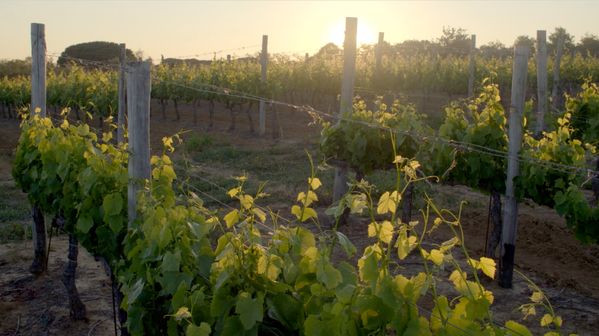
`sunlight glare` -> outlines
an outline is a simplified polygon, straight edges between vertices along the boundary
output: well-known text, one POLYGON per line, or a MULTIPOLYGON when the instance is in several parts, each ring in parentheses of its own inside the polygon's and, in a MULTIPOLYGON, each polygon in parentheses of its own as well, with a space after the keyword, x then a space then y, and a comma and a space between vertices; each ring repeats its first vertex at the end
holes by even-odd
MULTIPOLYGON (((378 34, 368 23, 363 20, 358 19, 357 40, 357 45, 358 47, 363 44, 373 44, 377 42, 378 38, 378 34)), ((345 36, 345 21, 340 21, 335 24, 331 29, 329 35, 329 41, 335 44, 340 47, 342 47, 344 42, 345 36)))

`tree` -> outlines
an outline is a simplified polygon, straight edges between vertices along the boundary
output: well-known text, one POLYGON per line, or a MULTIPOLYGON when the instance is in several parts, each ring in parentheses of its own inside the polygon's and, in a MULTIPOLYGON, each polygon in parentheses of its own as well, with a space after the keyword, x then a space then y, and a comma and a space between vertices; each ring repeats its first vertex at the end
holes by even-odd
POLYGON ((585 34, 581 39, 579 44, 575 48, 584 56, 599 57, 599 37, 593 34, 585 34))
POLYGON ((426 40, 407 40, 400 43, 396 44, 393 48, 395 52, 401 55, 411 57, 416 57, 426 55, 431 55, 439 52, 440 47, 438 43, 433 42, 426 40))
POLYGON ((470 36, 466 34, 466 30, 461 28, 444 27, 442 36, 438 40, 439 44, 443 49, 445 55, 450 55, 448 54, 464 56, 469 54, 471 45, 470 36))
MULTIPOLYGON (((93 42, 89 42, 72 45, 66 48, 61 54, 57 62, 58 66, 64 66, 68 64, 77 64, 86 67, 98 67, 101 63, 118 64, 119 60, 120 50, 119 44, 111 42, 97 41, 93 42)), ((136 60, 136 57, 130 49, 126 49, 126 56, 127 60, 136 60)))
POLYGON ((521 35, 516 38, 516 39, 514 43, 514 47, 519 46, 528 46, 530 49, 530 53, 534 52, 535 48, 536 39, 526 35, 521 35))
POLYGON ((564 53, 568 52, 573 51, 575 47, 574 42, 574 36, 568 33, 565 28, 561 27, 556 27, 554 32, 549 35, 548 40, 548 46, 547 44, 549 54, 554 54, 556 51, 559 39, 563 37, 564 43, 564 50, 563 48, 564 53))
POLYGON ((479 47, 479 49, 483 57, 505 58, 510 56, 512 51, 508 48, 502 43, 498 41, 493 41, 479 47))

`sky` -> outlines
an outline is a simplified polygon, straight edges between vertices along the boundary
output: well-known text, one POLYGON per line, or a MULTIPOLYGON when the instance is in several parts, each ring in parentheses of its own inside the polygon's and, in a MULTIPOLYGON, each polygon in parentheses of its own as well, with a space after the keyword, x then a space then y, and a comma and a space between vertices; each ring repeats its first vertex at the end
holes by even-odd
POLYGON ((578 40, 586 34, 599 35, 599 1, 250 1, 126 1, 104 0, 54 1, 0 0, 0 59, 20 59, 30 56, 30 24, 34 22, 45 24, 48 55, 56 57, 69 45, 92 41, 107 41, 126 44, 133 52, 142 51, 144 56, 158 61, 161 56, 209 59, 215 56, 224 57, 228 54, 242 56, 259 52, 263 34, 269 36, 268 48, 270 53, 311 54, 328 42, 342 43, 345 17, 358 17, 358 43, 374 43, 378 38, 378 32, 384 32, 386 41, 393 44, 409 39, 434 39, 441 36, 443 27, 463 28, 470 34, 477 34, 477 45, 498 41, 510 46, 518 35, 536 36, 536 30, 543 29, 550 34, 557 26, 562 26, 578 40))

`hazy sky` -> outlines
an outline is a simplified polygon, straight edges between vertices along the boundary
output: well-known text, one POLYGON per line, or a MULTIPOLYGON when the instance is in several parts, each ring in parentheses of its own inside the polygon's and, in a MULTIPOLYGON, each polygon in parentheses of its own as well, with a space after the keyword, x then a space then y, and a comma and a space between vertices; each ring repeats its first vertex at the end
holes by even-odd
POLYGON ((211 59, 214 51, 227 50, 216 55, 224 57, 228 53, 237 55, 258 52, 262 34, 269 35, 269 52, 312 53, 327 42, 341 42, 346 15, 358 17, 359 42, 373 43, 380 32, 385 32, 385 40, 394 43, 409 39, 430 39, 440 37, 443 26, 460 27, 477 35, 478 45, 498 40, 510 46, 518 35, 536 36, 536 29, 545 29, 550 33, 557 26, 563 26, 578 39, 586 33, 599 34, 599 1, 285 1, 93 1, 89 0, 71 1, 34 1, 0 0, 0 59, 23 58, 30 55, 30 22, 45 23, 48 52, 58 54, 71 44, 98 40, 124 43, 134 51, 140 50, 157 61, 162 54, 166 57, 188 56, 211 59))

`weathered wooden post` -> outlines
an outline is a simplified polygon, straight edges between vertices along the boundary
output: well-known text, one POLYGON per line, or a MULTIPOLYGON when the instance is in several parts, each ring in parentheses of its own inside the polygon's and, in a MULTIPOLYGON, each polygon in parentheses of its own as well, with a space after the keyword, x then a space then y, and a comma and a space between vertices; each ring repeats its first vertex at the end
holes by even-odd
POLYGON ((544 129, 544 120, 547 107, 547 79, 548 81, 547 72, 547 55, 546 34, 546 30, 537 30, 537 37, 536 63, 537 69, 537 94, 538 98, 537 111, 537 116, 535 132, 536 136, 540 136, 544 129))
POLYGON ((520 45, 515 47, 513 70, 512 78, 511 101, 509 119, 509 134, 507 178, 506 181, 506 192, 501 244, 501 257, 499 265, 499 286, 506 288, 512 288, 512 283, 517 227, 518 205, 517 199, 515 195, 514 178, 519 175, 519 154, 522 142, 522 135, 523 113, 524 109, 527 71, 527 66, 529 54, 529 47, 520 45))
POLYGON ((123 43, 119 44, 120 49, 119 62, 120 67, 119 71, 118 92, 118 106, 117 129, 117 143, 120 144, 124 142, 124 137, 126 126, 125 120, 126 110, 125 78, 126 56, 126 45, 123 43))
POLYGON ((468 97, 472 97, 474 96, 474 92, 475 70, 475 64, 476 42, 476 35, 472 33, 471 38, 471 45, 469 55, 469 67, 468 90, 468 97))
POLYGON ((132 62, 128 64, 127 82, 128 104, 128 126, 129 136, 128 140, 130 152, 128 166, 129 183, 128 188, 128 213, 129 227, 137 217, 137 193, 143 188, 145 181, 150 178, 150 144, 149 140, 150 130, 150 95, 151 91, 150 70, 150 62, 132 62))
POLYGON ((565 40, 565 36, 560 36, 558 39, 556 53, 553 66, 553 73, 552 94, 551 98, 552 102, 552 109, 553 113, 559 112, 557 106, 558 108, 558 97, 560 70, 561 58, 562 58, 565 40))
MULTIPOLYGON (((344 49, 344 61, 343 76, 341 90, 340 106, 339 117, 344 118, 352 112, 353 96, 355 77, 356 45, 357 23, 357 18, 351 17, 346 17, 346 23, 344 49)), ((333 195, 333 202, 338 202, 348 190, 347 181, 347 177, 348 167, 336 167, 335 172, 333 195)))
MULTIPOLYGON (((46 52, 45 29, 44 24, 32 23, 31 28, 32 65, 31 86, 31 111, 32 115, 38 114, 41 117, 46 117, 46 52)), ((32 215, 33 219, 32 228, 32 238, 34 250, 34 258, 30 268, 30 272, 37 275, 47 270, 46 231, 44 217, 41 209, 36 204, 32 204, 32 215)))
MULTIPOLYGON (((261 64, 261 80, 263 87, 266 87, 267 73, 268 51, 268 35, 263 35, 262 40, 262 49, 260 62, 261 64)), ((262 99, 259 104, 259 135, 264 137, 266 130, 266 122, 265 107, 266 104, 262 99)))

